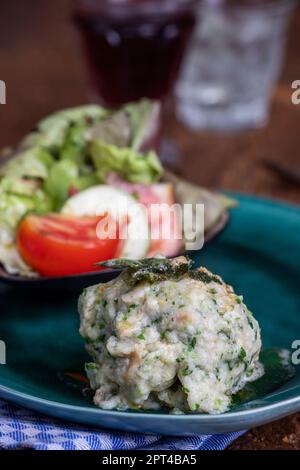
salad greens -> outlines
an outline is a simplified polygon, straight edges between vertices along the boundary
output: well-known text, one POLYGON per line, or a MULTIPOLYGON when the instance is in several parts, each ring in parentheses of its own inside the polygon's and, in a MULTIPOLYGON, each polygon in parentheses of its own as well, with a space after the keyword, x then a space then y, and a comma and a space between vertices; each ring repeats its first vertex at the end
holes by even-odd
POLYGON ((141 154, 128 147, 120 148, 114 145, 105 143, 101 141, 93 141, 90 148, 91 156, 96 168, 98 177, 101 182, 105 182, 108 175, 112 171, 122 178, 132 183, 150 184, 159 179, 162 174, 162 169, 155 152, 151 151, 141 154))
POLYGON ((80 140, 85 129, 89 128, 95 123, 103 119, 109 115, 110 111, 95 105, 89 105, 63 110, 53 114, 39 122, 35 133, 36 137, 36 144, 48 149, 55 153, 59 153, 66 142, 70 129, 74 127, 77 128, 77 134, 76 139, 80 140))
POLYGON ((134 103, 130 103, 125 106, 124 110, 130 118, 134 131, 132 135, 131 146, 134 150, 140 151, 144 150, 152 136, 153 137, 156 138, 159 131, 159 122, 160 108, 158 103, 154 103, 147 100, 142 100, 138 109, 134 103))
POLYGON ((67 199, 72 195, 89 187, 105 182, 109 173, 114 172, 127 181, 138 183, 149 184, 157 182, 163 172, 155 151, 142 152, 136 143, 142 144, 141 133, 141 126, 146 140, 150 135, 154 108, 157 109, 158 104, 145 100, 126 106, 117 112, 94 105, 82 106, 57 112, 40 121, 34 130, 24 138, 11 157, 0 169, 0 232, 6 236, 0 237, 1 253, 0 261, 7 265, 4 254, 7 249, 11 251, 18 223, 28 212, 45 213, 52 211, 59 211, 67 199))
POLYGON ((9 159, 0 168, 0 261, 9 272, 19 272, 15 268, 20 261, 15 241, 15 236, 19 222, 29 212, 41 214, 60 210, 71 196, 90 187, 100 184, 110 184, 112 175, 118 176, 114 180, 133 184, 152 185, 160 180, 162 176, 175 186, 175 198, 178 203, 193 202, 204 202, 206 206, 205 229, 209 228, 217 222, 222 214, 231 204, 228 200, 208 191, 192 187, 180 181, 163 169, 153 148, 157 138, 159 129, 160 107, 158 103, 145 99, 138 102, 128 104, 115 111, 95 105, 82 106, 57 112, 39 121, 34 130, 27 135, 13 151, 9 159), (9 260, 13 259, 13 271, 5 258, 9 251, 9 260))
POLYGON ((96 173, 84 174, 80 166, 75 161, 69 160, 62 160, 55 163, 50 170, 44 185, 46 192, 52 199, 55 208, 60 209, 63 204, 72 194, 83 190, 100 182, 96 173))
POLYGON ((113 171, 118 173, 125 180, 149 184, 158 180, 163 172, 157 156, 154 152, 139 153, 131 148, 131 140, 136 134, 135 127, 140 113, 145 117, 145 108, 149 113, 155 104, 145 101, 130 105, 130 114, 126 109, 116 112, 108 110, 96 105, 84 106, 58 112, 44 119, 37 124, 36 130, 29 134, 21 143, 10 160, 0 168, 0 183, 1 187, 0 216, 1 223, 16 227, 17 222, 29 211, 59 210, 63 204, 70 195, 94 185, 105 182, 106 175, 113 171), (127 128, 127 138, 126 143, 119 137, 124 131, 124 127, 120 133, 120 115, 126 116, 127 128), (32 194, 28 194, 29 187, 34 187, 32 194), (134 112, 134 119, 130 119, 134 112), (108 144, 106 140, 106 134, 108 138, 108 144), (107 131, 109 125, 110 133, 107 131))
POLYGON ((130 147, 132 138, 132 124, 129 115, 122 109, 103 120, 98 124, 97 124, 89 131, 88 136, 88 141, 100 141, 120 147, 130 147))
POLYGON ((51 154, 47 150, 37 146, 38 147, 33 147, 16 154, 16 156, 8 161, 4 166, 0 168, 0 177, 10 177, 16 179, 20 178, 45 180, 47 178, 50 167, 51 168, 55 161, 51 154))
POLYGON ((26 212, 33 211, 40 213, 50 212, 53 208, 51 200, 43 190, 37 189, 30 193, 30 182, 27 186, 24 183, 17 187, 18 191, 14 191, 11 185, 15 184, 19 185, 16 181, 10 181, 7 179, 3 179, 0 184, 0 228, 5 228, 14 231, 19 221, 26 212), (23 193, 19 192, 22 187, 23 193))

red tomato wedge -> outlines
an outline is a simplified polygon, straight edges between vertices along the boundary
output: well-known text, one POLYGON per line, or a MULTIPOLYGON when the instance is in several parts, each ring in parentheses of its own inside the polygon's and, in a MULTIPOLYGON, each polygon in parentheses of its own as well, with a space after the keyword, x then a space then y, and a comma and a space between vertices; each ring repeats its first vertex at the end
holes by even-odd
POLYGON ((120 245, 120 241, 117 235, 116 239, 109 238, 104 234, 99 236, 99 229, 96 234, 97 224, 106 216, 84 217, 75 217, 58 214, 48 214, 42 216, 30 215, 23 219, 19 226, 17 234, 17 247, 22 258, 36 271, 43 276, 57 277, 99 270, 94 264, 99 261, 103 261, 117 256, 120 245))

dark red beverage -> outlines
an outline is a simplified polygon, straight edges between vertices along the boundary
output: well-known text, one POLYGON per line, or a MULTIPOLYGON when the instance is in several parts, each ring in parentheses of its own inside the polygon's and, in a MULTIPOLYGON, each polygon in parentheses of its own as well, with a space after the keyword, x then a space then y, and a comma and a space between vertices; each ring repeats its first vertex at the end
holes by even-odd
POLYGON ((193 29, 196 18, 195 7, 197 0, 76 0, 75 5, 74 19, 81 30, 93 87, 99 100, 104 104, 113 107, 144 97, 163 100, 171 90, 177 76, 184 51, 193 29))

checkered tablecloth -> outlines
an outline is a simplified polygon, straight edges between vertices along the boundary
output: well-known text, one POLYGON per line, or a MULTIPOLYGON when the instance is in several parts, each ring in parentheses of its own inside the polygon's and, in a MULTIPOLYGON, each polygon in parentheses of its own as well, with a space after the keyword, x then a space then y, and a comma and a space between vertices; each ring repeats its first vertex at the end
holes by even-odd
POLYGON ((243 432, 218 435, 196 435, 189 437, 163 437, 159 435, 129 433, 89 428, 74 424, 62 422, 14 405, 4 400, 0 400, 0 448, 13 449, 29 448, 39 450, 131 450, 135 449, 148 450, 221 450, 225 448, 243 432))

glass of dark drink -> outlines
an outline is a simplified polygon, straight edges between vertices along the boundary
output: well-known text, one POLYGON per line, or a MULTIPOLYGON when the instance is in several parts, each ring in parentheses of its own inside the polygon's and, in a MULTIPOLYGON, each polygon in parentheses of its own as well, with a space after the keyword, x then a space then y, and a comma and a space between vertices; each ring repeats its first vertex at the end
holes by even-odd
POLYGON ((74 0, 74 19, 82 35, 83 44, 90 74, 91 85, 93 94, 93 100, 110 107, 117 107, 125 103, 145 97, 162 101, 167 97, 172 90, 177 77, 184 52, 196 22, 196 12, 197 0, 74 0))

